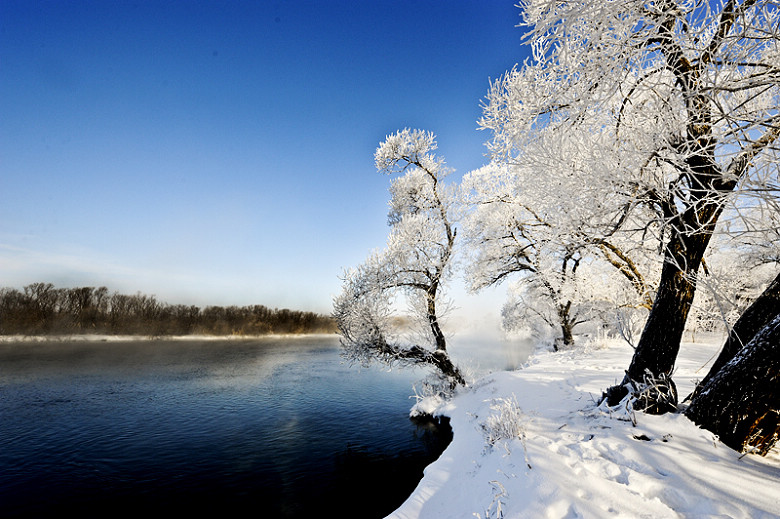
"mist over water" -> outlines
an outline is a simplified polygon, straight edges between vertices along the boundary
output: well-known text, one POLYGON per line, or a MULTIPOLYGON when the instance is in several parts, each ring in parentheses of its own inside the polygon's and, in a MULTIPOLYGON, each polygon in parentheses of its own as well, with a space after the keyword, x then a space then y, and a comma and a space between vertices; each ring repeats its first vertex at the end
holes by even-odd
POLYGON ((522 338, 512 339, 497 339, 479 336, 465 336, 461 337, 455 336, 449 343, 449 349, 455 362, 471 370, 474 376, 478 377, 493 371, 501 371, 517 369, 525 362, 536 347, 536 342, 531 339, 522 338))

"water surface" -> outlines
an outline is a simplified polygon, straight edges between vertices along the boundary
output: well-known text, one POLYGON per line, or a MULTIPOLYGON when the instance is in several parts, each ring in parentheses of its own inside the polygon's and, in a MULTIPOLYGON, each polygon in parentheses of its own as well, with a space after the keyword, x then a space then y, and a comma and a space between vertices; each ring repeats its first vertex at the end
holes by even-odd
POLYGON ((425 375, 419 370, 388 372, 378 368, 360 369, 342 364, 335 336, 283 339, 33 343, 0 343, 0 515, 7 517, 35 517, 74 513, 90 517, 119 513, 249 513, 261 517, 384 517, 402 503, 420 480, 423 468, 437 458, 450 439, 447 431, 430 424, 420 425, 408 420, 413 383, 425 375))

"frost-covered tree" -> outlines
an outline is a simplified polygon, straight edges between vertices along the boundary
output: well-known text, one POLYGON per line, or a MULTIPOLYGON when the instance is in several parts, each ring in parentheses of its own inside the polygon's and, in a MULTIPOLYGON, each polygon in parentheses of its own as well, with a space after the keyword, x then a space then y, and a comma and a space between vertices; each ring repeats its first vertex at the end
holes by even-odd
POLYGON ((558 182, 582 186, 580 196, 564 203, 582 205, 595 213, 581 231, 595 239, 620 232, 641 221, 641 231, 653 234, 662 243, 663 265, 652 309, 623 382, 606 391, 608 403, 617 404, 629 389, 649 379, 667 381, 668 390, 660 392, 673 408, 676 398, 671 377, 688 315, 693 301, 704 254, 727 205, 739 209, 742 204, 767 207, 776 196, 780 126, 780 7, 772 0, 728 0, 723 2, 659 0, 531 0, 524 2, 522 23, 527 29, 534 57, 495 82, 489 92, 481 125, 494 133, 490 146, 494 160, 539 169, 539 181, 551 186, 558 182), (573 155, 558 150, 573 150, 572 140, 579 142, 580 152, 573 155))
POLYGON ((572 302, 572 290, 581 258, 577 247, 568 248, 555 238, 554 224, 549 221, 544 206, 538 201, 534 203, 512 189, 506 167, 489 165, 467 175, 461 185, 468 194, 468 203, 472 210, 465 222, 466 235, 473 255, 467 274, 470 288, 475 291, 500 283, 512 275, 520 276, 520 281, 515 287, 515 297, 505 310, 505 322, 516 320, 518 312, 525 317, 532 313, 553 328, 559 328, 561 333, 560 341, 565 345, 573 344, 573 328, 582 320, 572 302))
POLYGON ((502 311, 503 327, 509 331, 517 329, 529 329, 539 337, 545 337, 545 331, 557 331, 559 335, 552 340, 552 348, 557 351, 561 346, 568 347, 574 344, 575 327, 589 321, 591 307, 583 299, 582 294, 578 293, 579 286, 578 282, 579 257, 564 257, 555 264, 556 269, 546 265, 539 265, 533 270, 524 272, 522 277, 511 285, 509 291, 509 298, 502 311))
POLYGON ((379 172, 401 175, 392 180, 389 219, 391 229, 385 250, 373 253, 363 264, 346 272, 342 292, 334 301, 334 315, 340 332, 345 357, 350 360, 365 363, 375 360, 391 363, 425 365, 435 368, 451 387, 465 384, 464 377, 449 357, 445 335, 441 327, 442 288, 450 277, 456 236, 456 191, 440 182, 449 172, 443 160, 434 154, 437 147, 434 135, 424 131, 404 129, 388 137, 376 150, 375 163, 379 172), (396 297, 400 295, 405 296, 411 307, 420 332, 409 338, 397 328, 396 297))
MULTIPOLYGON (((607 309, 631 307, 650 307, 652 303, 652 282, 647 275, 657 253, 649 246, 655 242, 648 236, 632 241, 614 233, 610 214, 604 214, 604 205, 588 203, 588 187, 568 180, 578 174, 538 175, 544 168, 544 149, 535 168, 520 164, 490 164, 468 174, 462 184, 470 211, 464 222, 465 235, 471 254, 467 275, 471 289, 476 291, 502 282, 511 276, 516 280, 511 288, 512 296, 504 311, 504 324, 526 326, 537 320, 561 331, 557 342, 570 346, 574 340, 574 328, 592 319, 607 309)), ((592 163, 576 156, 580 149, 579 143, 568 142, 568 148, 557 146, 558 156, 546 167, 576 169, 589 167, 592 163), (566 166, 556 161, 569 153, 566 166)))

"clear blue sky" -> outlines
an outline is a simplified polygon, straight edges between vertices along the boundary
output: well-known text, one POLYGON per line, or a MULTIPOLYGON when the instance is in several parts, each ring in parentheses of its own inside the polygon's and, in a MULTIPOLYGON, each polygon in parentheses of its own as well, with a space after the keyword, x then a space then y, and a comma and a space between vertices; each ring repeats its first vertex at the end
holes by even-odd
POLYGON ((169 303, 233 305, 260 304, 328 312, 339 289, 342 269, 361 262, 371 249, 385 245, 388 178, 374 171, 373 152, 386 135, 407 126, 437 133, 440 153, 460 175, 483 164, 487 134, 476 129, 489 82, 526 57, 515 0, 390 1, 346 0, 211 1, 1 0, 0 5, 0 286, 19 287, 42 280, 60 286, 106 286, 119 292, 152 294, 169 303))

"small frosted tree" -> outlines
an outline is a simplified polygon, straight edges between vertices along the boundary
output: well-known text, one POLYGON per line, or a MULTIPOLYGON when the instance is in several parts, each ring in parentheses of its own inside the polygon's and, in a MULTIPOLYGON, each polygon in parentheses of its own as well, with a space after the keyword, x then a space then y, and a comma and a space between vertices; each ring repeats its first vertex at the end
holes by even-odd
MULTIPOLYGON (((573 344, 575 327, 590 320, 597 314, 596 309, 652 306, 652 281, 648 279, 648 273, 657 253, 649 249, 655 242, 650 235, 641 240, 629 240, 614 232, 615 222, 606 202, 588 203, 589 188, 577 182, 578 170, 595 163, 579 157, 580 143, 571 141, 555 147, 557 155, 548 166, 559 168, 559 175, 539 175, 541 168, 512 163, 499 164, 493 163, 468 174, 462 183, 470 213, 464 219, 465 235, 471 254, 467 275, 471 289, 475 291, 501 283, 511 277, 516 279, 511 288, 512 296, 504 311, 505 324, 522 325, 540 321, 561 332, 556 342, 568 346, 573 344), (569 168, 570 175, 560 174, 560 168, 569 168), (605 275, 605 268, 618 275, 605 275), (612 288, 603 289, 606 283, 612 288)), ((544 149, 537 147, 540 153, 536 158, 543 161, 544 149)))
POLYGON ((401 175, 392 180, 389 218, 390 232, 385 249, 371 254, 365 262, 345 273, 342 293, 335 300, 333 313, 342 337, 343 352, 347 359, 365 364, 376 360, 391 364, 424 365, 435 368, 451 388, 465 384, 463 376, 448 355, 446 338, 441 326, 443 288, 451 274, 456 235, 456 191, 440 182, 449 172, 443 160, 433 153, 437 147, 434 135, 428 132, 405 129, 390 136, 377 148, 375 155, 376 168, 382 173, 401 175), (398 329, 397 296, 403 296, 409 304, 419 332, 410 337, 398 329))
POLYGON ((472 255, 467 273, 470 289, 476 291, 502 282, 513 275, 521 278, 514 286, 515 298, 505 309, 505 323, 511 322, 518 313, 526 315, 530 312, 553 328, 558 328, 561 334, 560 341, 567 346, 573 344, 573 329, 580 319, 572 301, 571 288, 574 284, 581 257, 578 248, 561 246, 541 198, 530 201, 527 192, 517 193, 506 182, 506 168, 495 165, 488 165, 467 175, 463 182, 463 188, 468 194, 468 203, 472 210, 465 220, 466 235, 472 255), (537 303, 546 308, 538 308, 537 303))

